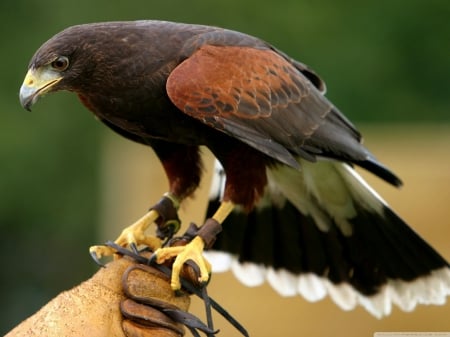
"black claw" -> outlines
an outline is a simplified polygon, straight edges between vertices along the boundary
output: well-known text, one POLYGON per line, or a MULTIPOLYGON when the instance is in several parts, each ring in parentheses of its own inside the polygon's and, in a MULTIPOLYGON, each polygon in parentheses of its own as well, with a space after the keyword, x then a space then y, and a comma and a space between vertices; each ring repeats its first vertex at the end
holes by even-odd
POLYGON ((103 268, 106 266, 98 259, 98 258, 95 252, 93 251, 91 251, 90 254, 91 257, 97 265, 103 268))
POLYGON ((157 264, 157 254, 155 253, 153 253, 147 261, 146 264, 150 266, 158 265, 157 264))
POLYGON ((174 293, 176 297, 180 297, 186 294, 186 292, 181 289, 176 289, 178 290, 174 290, 174 293))

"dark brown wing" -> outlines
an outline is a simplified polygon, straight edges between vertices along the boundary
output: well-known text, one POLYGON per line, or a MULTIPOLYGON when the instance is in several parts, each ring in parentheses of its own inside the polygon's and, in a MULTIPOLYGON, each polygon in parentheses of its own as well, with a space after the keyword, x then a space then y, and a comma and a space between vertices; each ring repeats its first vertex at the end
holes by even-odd
POLYGON ((375 162, 370 154, 360 143, 360 134, 353 126, 287 58, 273 50, 238 46, 223 46, 203 45, 172 71, 167 82, 167 91, 171 100, 180 110, 214 128, 237 138, 262 152, 291 166, 298 167, 295 156, 299 155, 308 160, 314 160, 317 155, 358 163, 368 161, 375 162))

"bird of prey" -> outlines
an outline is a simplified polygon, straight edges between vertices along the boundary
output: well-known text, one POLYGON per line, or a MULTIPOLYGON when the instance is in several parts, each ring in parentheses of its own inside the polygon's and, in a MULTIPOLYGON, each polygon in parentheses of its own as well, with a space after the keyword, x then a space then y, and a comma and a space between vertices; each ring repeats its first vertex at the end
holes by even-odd
MULTIPOLYGON (((176 212, 180 203, 193 194, 199 184, 202 173, 200 146, 208 147, 220 163, 221 178, 216 179, 208 217, 186 246, 158 249, 155 253, 158 263, 176 257, 173 267, 172 288, 179 288, 179 271, 184 262, 191 259, 200 266, 200 281, 207 281, 211 267, 201 252, 210 247, 211 261, 218 261, 220 268, 233 268, 239 279, 250 286, 267 280, 283 295, 300 294, 313 301, 328 295, 345 310, 361 305, 377 317, 389 314, 393 303, 405 310, 411 310, 418 304, 443 304, 450 293, 450 270, 448 262, 401 220, 353 169, 355 165, 366 169, 392 185, 401 186, 399 178, 379 162, 361 143, 361 136, 354 126, 325 96, 325 84, 313 70, 260 39, 238 32, 216 27, 157 21, 134 21, 85 24, 70 27, 52 37, 39 48, 32 58, 20 92, 20 103, 28 110, 44 94, 64 90, 76 93, 82 103, 102 122, 124 137, 151 147, 160 159, 169 181, 169 191, 145 216, 123 232, 116 241, 119 245, 142 244, 157 245, 155 239, 143 233, 151 223, 157 222, 161 238, 177 230, 176 212)), ((90 251, 98 257, 114 253, 110 248, 95 245, 90 251)))

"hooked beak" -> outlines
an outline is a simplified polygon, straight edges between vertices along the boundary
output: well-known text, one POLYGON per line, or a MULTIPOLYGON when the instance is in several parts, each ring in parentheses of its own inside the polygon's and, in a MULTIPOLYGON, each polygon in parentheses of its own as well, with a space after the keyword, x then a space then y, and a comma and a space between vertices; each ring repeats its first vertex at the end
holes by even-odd
POLYGON ((41 96, 50 91, 55 84, 59 82, 62 78, 61 74, 44 68, 45 69, 37 68, 39 69, 30 68, 26 75, 23 83, 21 87, 19 96, 22 107, 31 112, 31 107, 41 96))

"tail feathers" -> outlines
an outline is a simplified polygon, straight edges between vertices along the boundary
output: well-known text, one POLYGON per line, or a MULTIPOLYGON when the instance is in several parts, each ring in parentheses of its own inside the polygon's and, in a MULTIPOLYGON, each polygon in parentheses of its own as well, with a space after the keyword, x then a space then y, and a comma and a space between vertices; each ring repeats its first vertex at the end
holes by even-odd
MULTIPOLYGON (((310 301, 317 301, 328 295, 344 310, 349 310, 358 305, 364 306, 369 312, 377 317, 390 314, 393 303, 407 311, 412 310, 418 304, 443 304, 450 293, 450 265, 390 209, 384 201, 347 165, 331 161, 318 162, 314 164, 301 161, 301 172, 283 165, 268 171, 269 183, 265 195, 255 210, 248 214, 238 210, 225 221, 222 232, 208 256, 214 268, 218 267, 223 270, 232 269, 238 279, 248 286, 255 286, 267 281, 282 295, 289 296, 300 294, 310 301)), ((218 198, 210 202, 211 213, 216 209, 218 198)))
POLYGON ((394 186, 399 187, 403 185, 402 181, 391 171, 386 167, 380 163, 374 158, 369 156, 366 160, 356 162, 357 165, 365 169, 379 177, 394 186))

